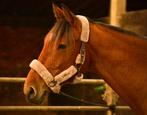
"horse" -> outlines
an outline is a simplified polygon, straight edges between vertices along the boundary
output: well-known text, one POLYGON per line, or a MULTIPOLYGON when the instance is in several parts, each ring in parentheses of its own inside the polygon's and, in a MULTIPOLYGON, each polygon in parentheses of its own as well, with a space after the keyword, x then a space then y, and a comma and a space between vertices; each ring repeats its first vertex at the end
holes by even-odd
POLYGON ((27 76, 26 80, 24 84, 24 93, 29 101, 35 103, 40 103, 44 100, 44 96, 48 92, 52 91, 55 93, 59 93, 62 85, 73 82, 73 81, 82 79, 82 74, 88 71, 93 72, 102 77, 119 95, 132 109, 137 115, 147 115, 147 52, 147 41, 146 37, 138 35, 128 31, 106 24, 99 22, 95 22, 92 20, 83 16, 76 16, 68 7, 64 6, 60 7, 53 3, 53 11, 56 19, 56 23, 54 25, 45 37, 43 47, 41 52, 37 60, 33 60, 30 65, 31 68, 27 76))

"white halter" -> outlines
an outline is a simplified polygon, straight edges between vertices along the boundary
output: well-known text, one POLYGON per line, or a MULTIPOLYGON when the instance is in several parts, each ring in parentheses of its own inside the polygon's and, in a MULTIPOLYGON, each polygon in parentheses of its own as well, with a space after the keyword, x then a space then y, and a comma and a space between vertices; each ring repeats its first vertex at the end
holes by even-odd
MULTIPOLYGON (((49 88, 55 93, 59 93, 61 88, 61 83, 62 83, 69 79, 75 75, 76 75, 79 70, 73 65, 72 65, 68 68, 59 74, 55 76, 52 75, 46 68, 42 63, 35 59, 30 63, 30 66, 33 70, 37 72, 44 81, 49 88)), ((81 41, 86 43, 87 41, 88 43, 89 35, 89 30, 90 32, 89 26, 89 22, 86 17, 78 15, 76 16, 80 19, 82 26, 82 30, 80 39, 81 41)), ((77 56, 75 63, 78 64, 84 65, 83 64, 85 60, 85 54, 83 59, 83 57, 81 53, 77 56)), ((78 76, 75 77, 74 81, 81 80, 83 78, 83 74, 81 74, 80 77, 78 76)))

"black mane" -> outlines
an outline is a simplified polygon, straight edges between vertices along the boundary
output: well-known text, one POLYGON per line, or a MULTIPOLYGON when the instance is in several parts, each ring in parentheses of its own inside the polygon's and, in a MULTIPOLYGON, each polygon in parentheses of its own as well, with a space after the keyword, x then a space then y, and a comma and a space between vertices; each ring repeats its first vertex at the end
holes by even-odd
POLYGON ((134 32, 127 30, 124 29, 119 27, 113 26, 109 24, 104 23, 99 21, 94 21, 90 20, 90 22, 103 26, 104 26, 111 29, 122 33, 131 35, 145 39, 147 39, 147 36, 142 36, 134 32))

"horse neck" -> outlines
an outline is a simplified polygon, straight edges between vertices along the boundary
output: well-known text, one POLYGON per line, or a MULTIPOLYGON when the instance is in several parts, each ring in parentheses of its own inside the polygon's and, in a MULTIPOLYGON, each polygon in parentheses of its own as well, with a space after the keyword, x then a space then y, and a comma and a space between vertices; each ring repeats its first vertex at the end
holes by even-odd
POLYGON ((93 67, 92 69, 97 73, 101 75, 108 84, 126 101, 134 110, 140 114, 144 115, 146 114, 142 112, 147 108, 147 96, 147 86, 145 81, 147 81, 147 52, 146 54, 147 48, 147 40, 137 38, 137 36, 126 34, 124 34, 120 32, 112 30, 111 29, 101 25, 91 24, 90 28, 91 30, 89 42, 87 47, 88 50, 90 63, 93 67))

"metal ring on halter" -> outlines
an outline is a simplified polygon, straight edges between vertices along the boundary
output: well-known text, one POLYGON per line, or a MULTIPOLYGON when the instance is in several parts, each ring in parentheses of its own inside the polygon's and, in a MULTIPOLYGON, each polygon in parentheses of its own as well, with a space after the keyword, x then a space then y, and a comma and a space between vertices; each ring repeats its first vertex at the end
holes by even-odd
POLYGON ((49 87, 54 87, 57 83, 58 82, 54 80, 49 83, 49 87))

